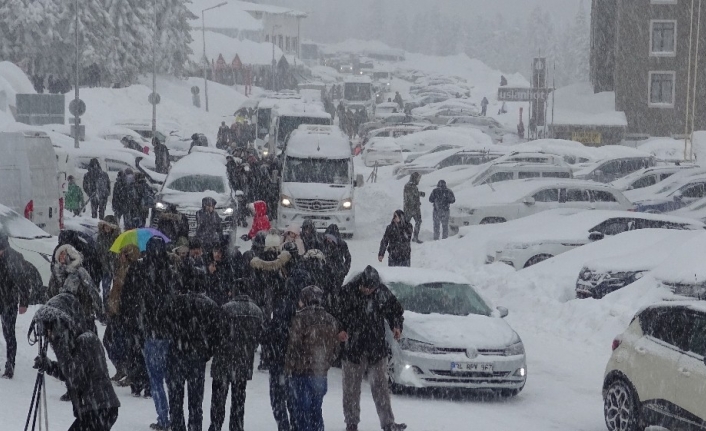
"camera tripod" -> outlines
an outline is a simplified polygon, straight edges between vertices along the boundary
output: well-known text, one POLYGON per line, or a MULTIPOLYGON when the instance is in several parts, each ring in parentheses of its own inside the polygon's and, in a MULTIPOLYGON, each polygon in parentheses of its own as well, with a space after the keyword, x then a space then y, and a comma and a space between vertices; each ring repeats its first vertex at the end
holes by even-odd
MULTIPOLYGON (((32 421, 31 431, 36 431, 37 423, 39 424, 38 431, 49 431, 47 401, 45 379, 45 370, 40 366, 37 376, 24 430, 29 431, 30 418, 32 421), (42 425, 42 418, 44 421, 44 428, 42 425), (37 420, 39 417, 39 423, 37 420)), ((31 330, 28 339, 30 345, 38 344, 39 358, 45 362, 48 345, 48 340, 43 336, 37 334, 35 330, 31 330)))

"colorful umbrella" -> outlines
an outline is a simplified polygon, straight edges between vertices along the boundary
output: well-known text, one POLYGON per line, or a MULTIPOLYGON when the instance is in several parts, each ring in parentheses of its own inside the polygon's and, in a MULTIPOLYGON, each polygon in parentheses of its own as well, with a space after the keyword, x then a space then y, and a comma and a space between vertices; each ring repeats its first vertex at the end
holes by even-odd
POLYGON ((139 228, 135 229, 129 230, 121 234, 114 242, 110 249, 111 252, 118 253, 126 246, 131 244, 137 246, 140 251, 145 251, 147 242, 153 237, 156 236, 161 237, 167 243, 171 242, 169 238, 157 229, 151 228, 139 228))

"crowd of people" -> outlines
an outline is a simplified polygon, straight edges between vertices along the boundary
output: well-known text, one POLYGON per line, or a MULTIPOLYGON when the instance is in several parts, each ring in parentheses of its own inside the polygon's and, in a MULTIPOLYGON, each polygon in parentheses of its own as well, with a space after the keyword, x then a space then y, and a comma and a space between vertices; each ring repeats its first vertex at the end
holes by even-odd
MULTIPOLYGON (((302 226, 292 225, 283 232, 253 229, 250 249, 242 254, 223 234, 207 245, 199 236, 169 244, 159 235, 150 239, 143 250, 129 243, 116 254, 109 250, 120 230, 116 217, 108 215, 101 223, 94 249, 86 247, 79 234, 62 234, 53 257, 52 275, 45 305, 36 314, 32 325, 41 327, 58 361, 37 357, 35 367, 66 382, 67 392, 62 399, 73 403, 76 420, 71 430, 109 430, 117 419, 120 403, 112 384, 129 387, 134 396, 152 397, 158 420, 150 426, 153 430, 198 431, 202 429, 206 363, 211 360, 212 396, 209 431, 221 431, 225 418, 226 397, 231 390, 230 431, 243 430, 245 390, 254 373, 256 349, 260 346, 259 370, 269 372, 272 411, 279 431, 323 430, 322 403, 327 390, 327 370, 338 360, 342 360, 346 430, 355 431, 360 419, 360 384, 366 371, 373 382, 373 395, 383 430, 403 430, 406 425, 395 423, 386 376, 387 364, 386 323, 398 339, 402 331, 403 309, 371 266, 344 285, 351 263, 351 255, 335 224, 320 234, 309 220, 302 226), (102 343, 97 334, 96 319, 107 325, 102 343), (117 371, 110 379, 104 350, 117 371), (188 415, 183 411, 184 399, 188 392, 188 415)), ((3 309, 26 313, 28 295, 18 275, 25 273, 22 257, 8 246, 7 238, 0 238, 0 298, 13 298, 3 309)), ((7 378, 13 377, 16 343, 9 342, 14 334, 14 319, 3 314, 3 326, 8 342, 7 378)), ((203 217, 199 223, 218 224, 203 217)), ((204 202, 209 209, 214 202, 204 202)))

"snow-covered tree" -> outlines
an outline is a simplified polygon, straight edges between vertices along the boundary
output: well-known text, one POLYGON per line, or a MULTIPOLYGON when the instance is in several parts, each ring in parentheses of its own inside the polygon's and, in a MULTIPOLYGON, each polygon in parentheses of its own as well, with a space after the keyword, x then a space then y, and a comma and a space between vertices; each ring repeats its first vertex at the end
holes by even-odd
POLYGON ((587 14, 583 0, 581 0, 578 11, 575 18, 572 30, 572 55, 574 59, 574 68, 572 72, 574 82, 587 82, 589 79, 590 65, 590 29, 587 14))
POLYGON ((158 70, 162 73, 166 73, 179 76, 183 74, 185 65, 192 52, 189 45, 192 40, 190 32, 191 28, 189 22, 194 16, 189 10, 186 5, 189 0, 157 0, 157 25, 150 27, 152 31, 156 32, 157 48, 158 70))
POLYGON ((106 0, 108 13, 113 23, 113 35, 116 42, 108 60, 107 67, 116 82, 129 83, 134 81, 139 73, 146 69, 146 65, 151 63, 151 50, 154 24, 148 24, 154 22, 153 13, 149 4, 141 0, 106 0))

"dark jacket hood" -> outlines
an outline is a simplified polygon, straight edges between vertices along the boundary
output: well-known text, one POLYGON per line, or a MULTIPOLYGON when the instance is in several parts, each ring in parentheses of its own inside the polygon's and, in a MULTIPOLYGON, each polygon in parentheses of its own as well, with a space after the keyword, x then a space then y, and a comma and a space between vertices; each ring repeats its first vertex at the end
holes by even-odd
POLYGON ((447 184, 446 184, 445 180, 439 180, 438 184, 437 185, 438 188, 442 188, 443 189, 447 188, 447 184))

